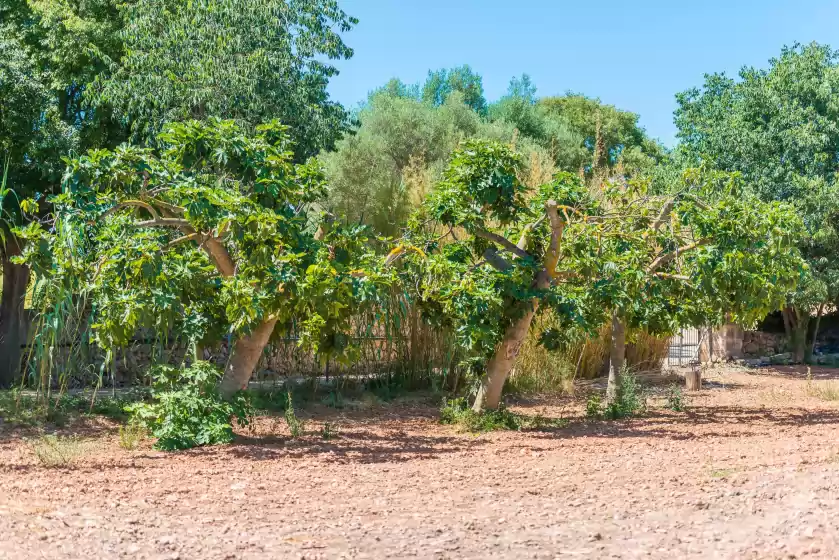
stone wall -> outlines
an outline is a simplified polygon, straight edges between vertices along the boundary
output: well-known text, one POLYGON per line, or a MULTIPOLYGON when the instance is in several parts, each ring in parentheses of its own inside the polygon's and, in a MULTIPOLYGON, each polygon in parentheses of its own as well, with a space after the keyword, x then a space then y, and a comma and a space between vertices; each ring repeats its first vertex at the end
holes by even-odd
POLYGON ((743 357, 743 353, 745 333, 741 327, 732 323, 728 323, 715 330, 706 330, 700 344, 699 351, 699 360, 703 363, 714 363, 730 361, 739 359, 743 357))

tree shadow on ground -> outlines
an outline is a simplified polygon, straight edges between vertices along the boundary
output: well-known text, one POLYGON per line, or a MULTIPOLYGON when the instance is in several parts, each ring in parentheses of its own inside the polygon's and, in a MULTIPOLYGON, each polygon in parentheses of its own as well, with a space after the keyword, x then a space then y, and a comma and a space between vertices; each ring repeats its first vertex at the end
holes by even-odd
POLYGON ((315 458, 328 463, 397 463, 438 458, 439 456, 472 450, 486 443, 473 437, 453 435, 429 435, 393 430, 383 434, 361 431, 354 430, 343 432, 331 439, 319 439, 318 434, 309 434, 300 438, 276 435, 256 437, 238 436, 233 445, 225 448, 206 448, 189 451, 198 454, 228 454, 234 457, 255 460, 269 460, 315 458))
POLYGON ((819 366, 796 365, 792 366, 771 366, 747 370, 749 375, 758 376, 764 376, 781 377, 796 380, 806 380, 809 376, 814 380, 839 380, 839 368, 824 366, 819 366))
POLYGON ((782 428, 799 428, 811 426, 839 426, 839 410, 817 410, 802 408, 770 409, 766 408, 717 405, 713 406, 691 406, 687 411, 679 413, 657 410, 642 416, 615 421, 582 419, 572 422, 568 427, 537 435, 537 437, 564 438, 596 437, 605 438, 646 438, 655 437, 674 440, 690 440, 747 437, 772 435, 782 428))

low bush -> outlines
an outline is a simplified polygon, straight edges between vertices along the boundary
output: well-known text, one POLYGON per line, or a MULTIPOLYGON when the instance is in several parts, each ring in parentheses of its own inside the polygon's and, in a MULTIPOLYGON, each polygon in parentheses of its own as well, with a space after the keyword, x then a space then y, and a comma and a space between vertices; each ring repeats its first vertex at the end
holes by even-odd
POLYGON ((157 440, 154 448, 166 450, 186 449, 201 446, 229 443, 233 438, 232 418, 241 426, 248 425, 254 413, 246 392, 240 392, 228 401, 221 399, 217 387, 222 372, 208 362, 199 361, 187 368, 177 368, 169 366, 155 366, 150 373, 153 380, 152 403, 136 403, 127 407, 132 416, 132 422, 147 429, 157 440))
POLYGON ((626 369, 621 376, 616 395, 613 400, 605 402, 596 394, 589 397, 586 404, 586 415, 590 418, 600 418, 610 420, 615 420, 630 417, 646 411, 646 395, 636 376, 626 369))

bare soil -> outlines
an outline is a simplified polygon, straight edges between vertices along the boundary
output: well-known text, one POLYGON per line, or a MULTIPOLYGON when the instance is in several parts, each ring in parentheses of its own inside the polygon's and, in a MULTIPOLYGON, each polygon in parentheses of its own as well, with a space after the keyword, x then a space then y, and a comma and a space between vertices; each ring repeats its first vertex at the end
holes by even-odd
MULTIPOLYGON (((0 558, 199 558, 203 559, 348 558, 839 558, 839 404, 814 391, 801 369, 718 370, 707 377, 704 390, 690 395, 686 412, 669 412, 657 396, 644 417, 614 423, 581 419, 582 400, 551 399, 518 404, 522 412, 571 418, 570 426, 548 431, 503 432, 476 435, 438 424, 432 403, 407 401, 354 412, 314 410, 304 438, 291 439, 281 419, 263 418, 233 445, 173 453, 153 451, 148 444, 136 451, 121 450, 113 424, 74 425, 98 442, 69 468, 49 469, 40 465, 19 431, 0 429, 0 558), (325 420, 338 427, 338 437, 325 442, 317 432, 325 420)), ((826 386, 838 370, 813 370, 816 386, 826 386)))

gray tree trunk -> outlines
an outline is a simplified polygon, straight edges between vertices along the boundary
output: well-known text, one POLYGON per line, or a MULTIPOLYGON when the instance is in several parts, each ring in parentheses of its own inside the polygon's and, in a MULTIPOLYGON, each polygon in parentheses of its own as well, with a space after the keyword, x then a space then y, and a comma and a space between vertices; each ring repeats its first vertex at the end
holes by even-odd
POLYGON ((223 398, 230 398, 238 391, 246 388, 273 331, 277 320, 273 318, 265 321, 254 329, 249 335, 238 338, 231 348, 219 390, 223 398))
POLYGON ((626 327, 617 310, 613 312, 612 322, 610 352, 609 373, 607 388, 607 400, 612 401, 616 398, 621 376, 624 368, 626 347, 626 327))
POLYGON ((3 277, 2 296, 0 300, 0 387, 10 387, 19 376, 21 368, 22 346, 25 342, 28 329, 28 319, 24 307, 24 301, 29 281, 30 273, 29 267, 12 263, 9 258, 21 254, 16 239, 10 239, 5 249, 0 256, 3 277))

